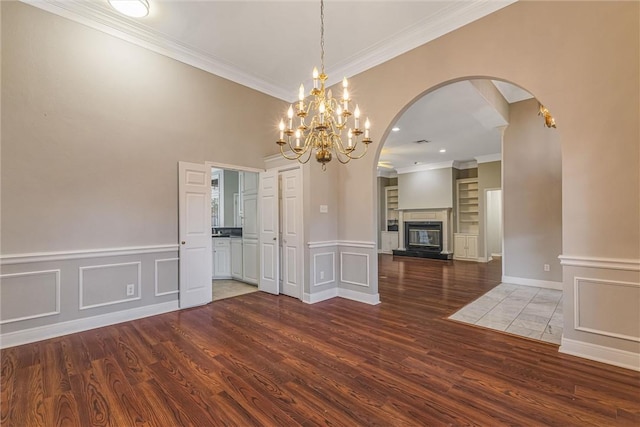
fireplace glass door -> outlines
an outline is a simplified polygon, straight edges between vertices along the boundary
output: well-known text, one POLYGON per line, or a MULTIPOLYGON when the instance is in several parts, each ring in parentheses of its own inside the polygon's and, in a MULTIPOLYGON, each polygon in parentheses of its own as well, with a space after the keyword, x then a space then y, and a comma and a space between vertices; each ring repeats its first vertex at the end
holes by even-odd
POLYGON ((413 228, 409 228, 409 246, 422 247, 426 249, 439 249, 441 244, 441 231, 433 229, 413 228))

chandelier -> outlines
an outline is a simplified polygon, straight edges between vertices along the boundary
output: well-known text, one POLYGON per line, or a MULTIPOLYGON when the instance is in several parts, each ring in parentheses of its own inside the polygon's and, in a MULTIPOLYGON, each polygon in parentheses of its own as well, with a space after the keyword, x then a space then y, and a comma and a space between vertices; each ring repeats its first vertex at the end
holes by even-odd
POLYGON ((321 35, 320 39, 321 55, 321 70, 313 69, 313 87, 307 101, 303 84, 300 85, 297 103, 291 105, 287 112, 287 119, 282 119, 279 124, 280 136, 276 142, 279 146, 282 156, 289 160, 296 160, 302 163, 307 163, 314 152, 317 161, 322 164, 322 168, 326 171, 326 163, 330 162, 334 156, 341 163, 346 164, 352 159, 358 159, 364 156, 368 146, 372 141, 369 136, 370 124, 368 117, 364 123, 364 131, 361 126, 360 110, 357 103, 352 111, 352 101, 349 97, 348 82, 345 76, 342 82, 343 95, 340 99, 333 98, 331 89, 325 92, 325 83, 328 77, 325 73, 324 64, 324 1, 320 0, 321 35), (343 141, 343 135, 346 135, 346 145, 343 141), (289 155, 285 150, 285 146, 290 150, 289 155), (358 149, 361 144, 364 148, 358 149))

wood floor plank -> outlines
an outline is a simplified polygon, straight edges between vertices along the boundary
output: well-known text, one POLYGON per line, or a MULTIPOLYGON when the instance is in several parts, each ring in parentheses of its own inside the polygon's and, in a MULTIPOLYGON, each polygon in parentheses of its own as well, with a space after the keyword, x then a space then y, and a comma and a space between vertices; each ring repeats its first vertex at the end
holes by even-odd
POLYGON ((289 297, 257 292, 205 305, 0 351, 0 426, 174 426, 412 426, 466 425, 493 426, 510 425, 535 426, 640 426, 640 373, 559 353, 557 346, 448 320, 448 316, 497 285, 501 277, 501 262, 479 263, 402 258, 379 256, 379 292, 382 303, 374 306, 337 298, 310 305, 289 297))

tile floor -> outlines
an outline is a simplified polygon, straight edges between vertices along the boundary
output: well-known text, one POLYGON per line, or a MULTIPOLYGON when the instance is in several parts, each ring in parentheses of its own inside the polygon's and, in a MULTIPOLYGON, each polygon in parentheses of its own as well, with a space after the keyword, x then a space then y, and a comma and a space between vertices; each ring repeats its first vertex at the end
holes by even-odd
POLYGON ((213 301, 229 298, 249 293, 258 291, 257 286, 234 280, 217 279, 212 281, 213 301))
POLYGON ((533 287, 508 284, 502 283, 449 317, 450 319, 485 327, 556 344, 560 344, 563 330, 562 298, 562 291, 533 287))

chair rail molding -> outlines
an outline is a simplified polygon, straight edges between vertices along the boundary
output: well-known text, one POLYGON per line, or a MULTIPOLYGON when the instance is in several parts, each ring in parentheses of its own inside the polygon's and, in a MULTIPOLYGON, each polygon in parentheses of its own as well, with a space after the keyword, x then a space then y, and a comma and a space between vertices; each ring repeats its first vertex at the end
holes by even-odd
POLYGON ((0 265, 8 265, 38 262, 57 261, 92 258, 118 256, 135 255, 158 253, 178 251, 180 245, 176 244, 165 244, 163 245, 140 246, 113 248, 78 250, 47 252, 39 252, 18 254, 0 255, 0 265))
POLYGON ((597 268, 630 271, 640 271, 640 259, 611 258, 578 256, 572 255, 560 255, 559 257, 561 265, 566 266, 597 268))

